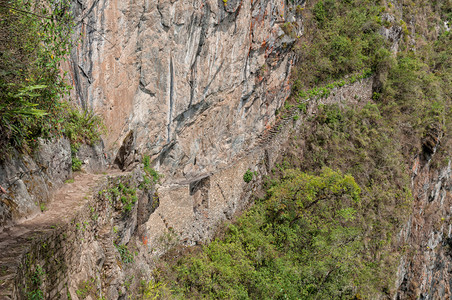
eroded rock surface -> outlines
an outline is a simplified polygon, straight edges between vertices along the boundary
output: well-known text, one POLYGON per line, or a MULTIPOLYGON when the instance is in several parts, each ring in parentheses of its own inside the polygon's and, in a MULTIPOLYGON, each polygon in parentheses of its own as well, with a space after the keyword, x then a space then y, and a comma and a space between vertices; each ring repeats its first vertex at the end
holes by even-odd
MULTIPOLYGON (((26 218, 30 218, 46 209, 47 202, 51 199, 53 193, 68 179, 72 177, 72 161, 71 148, 69 140, 65 138, 55 138, 51 140, 38 139, 38 148, 31 154, 27 154, 14 152, 0 164, 0 233, 3 228, 13 225, 16 222, 26 218)), ((105 171, 108 163, 105 157, 102 144, 101 143, 94 145, 90 145, 82 144, 76 155, 81 161, 83 170, 94 173, 99 173, 105 171)))
MULTIPOLYGON (((413 190, 414 202, 412 215, 405 227, 400 234, 400 238, 409 244, 408 252, 402 257, 398 271, 396 299, 450 299, 452 295, 452 284, 450 280, 452 271, 451 257, 452 253, 452 227, 451 223, 452 215, 452 173, 450 160, 446 167, 440 168, 432 167, 430 159, 426 162, 421 155, 413 163, 413 190)), ((428 158, 435 153, 428 153, 428 158)))
POLYGON ((130 131, 134 132, 136 150, 140 153, 149 153, 160 171, 166 174, 165 181, 196 180, 233 161, 236 156, 255 140, 259 133, 274 120, 275 110, 280 107, 290 91, 288 79, 292 62, 290 46, 302 31, 301 17, 295 19, 295 6, 304 2, 288 4, 281 0, 235 0, 221 1, 201 0, 155 1, 85 0, 74 2, 74 10, 78 21, 78 31, 83 34, 82 43, 71 54, 72 67, 71 76, 75 86, 75 94, 82 106, 92 108, 103 116, 110 133, 106 137, 106 146, 114 158, 130 131), (282 26, 286 22, 294 22, 290 34, 283 33, 282 26))
POLYGON ((37 214, 45 207, 45 203, 50 199, 51 193, 63 183, 68 178, 72 175, 71 164, 71 152, 69 140, 63 139, 55 139, 51 141, 39 140, 39 146, 33 157, 29 155, 14 152, 4 161, 0 163, 0 185, 3 189, 0 193, 0 230, 5 226, 12 224, 15 220, 19 220, 37 214))

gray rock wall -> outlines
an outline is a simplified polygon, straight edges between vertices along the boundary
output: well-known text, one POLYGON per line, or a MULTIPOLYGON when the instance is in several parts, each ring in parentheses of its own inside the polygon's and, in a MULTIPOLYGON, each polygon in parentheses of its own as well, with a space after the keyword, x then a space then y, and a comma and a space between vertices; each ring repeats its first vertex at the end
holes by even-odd
POLYGON ((134 131, 136 152, 150 154, 167 181, 202 177, 229 163, 254 140, 265 127, 274 120, 274 111, 280 107, 290 91, 288 81, 292 60, 289 50, 296 36, 301 34, 301 17, 293 24, 294 31, 286 35, 282 29, 284 22, 295 22, 295 11, 296 1, 289 4, 283 0, 230 0, 226 1, 198 0, 158 1, 85 0, 74 2, 74 12, 79 23, 77 29, 82 35, 81 43, 71 54, 71 79, 75 85, 74 94, 83 106, 92 108, 104 118, 109 132, 105 139, 107 148, 114 157, 129 132, 134 131))
POLYGON ((39 140, 39 145, 33 156, 22 154, 16 152, 12 153, 10 157, 0 164, 0 185, 3 189, 0 193, 0 230, 18 220, 35 215, 45 208, 45 204, 50 200, 51 193, 60 186, 72 175, 71 164, 71 151, 68 139, 56 139, 52 141, 39 140))
MULTIPOLYGON (((46 204, 51 200, 52 194, 55 191, 68 179, 72 177, 72 168, 71 147, 68 139, 60 138, 59 139, 47 140, 40 139, 36 150, 31 154, 20 154, 16 152, 12 153, 9 158, 0 163, 0 231, 9 226, 25 218, 29 218, 39 213, 43 210, 47 209, 46 204)), ((87 172, 98 173, 105 171, 107 167, 107 162, 103 150, 103 145, 100 143, 93 146, 82 144, 76 155, 76 157, 82 161, 82 170, 87 172)))
POLYGON ((400 233, 399 237, 410 246, 402 258, 398 270, 397 293, 393 299, 450 299, 452 295, 452 282, 450 281, 452 269, 451 257, 452 253, 452 227, 451 223, 452 215, 452 171, 450 162, 440 169, 433 167, 430 159, 426 162, 420 154, 415 160, 412 171, 414 200, 412 214, 408 222, 400 233))
POLYGON ((142 183, 143 173, 138 168, 131 173, 127 173, 106 178, 100 183, 95 192, 78 211, 73 212, 69 222, 63 222, 43 228, 41 233, 28 234, 22 246, 23 252, 18 254, 20 263, 14 278, 13 290, 11 294, 11 299, 88 299, 97 299, 102 296, 106 299, 117 299, 122 295, 131 295, 131 282, 127 283, 130 278, 134 278, 134 291, 138 290, 140 280, 148 278, 150 274, 150 266, 142 259, 143 254, 138 255, 138 248, 135 244, 140 241, 139 235, 135 234, 137 227, 140 223, 140 214, 147 218, 152 211, 147 210, 147 206, 152 205, 154 200, 153 190, 145 188, 141 189, 136 188, 142 183), (119 198, 105 198, 106 193, 112 188, 118 187, 119 183, 137 192, 138 200, 127 210, 119 198), (126 245, 122 249, 128 256, 124 259, 116 245, 126 245))

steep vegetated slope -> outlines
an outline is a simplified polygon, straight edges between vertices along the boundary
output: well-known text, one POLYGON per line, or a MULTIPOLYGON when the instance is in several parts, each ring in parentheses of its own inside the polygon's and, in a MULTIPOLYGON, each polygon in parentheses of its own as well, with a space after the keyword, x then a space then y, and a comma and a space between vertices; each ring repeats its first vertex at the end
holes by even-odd
POLYGON ((102 160, 102 146, 92 148, 82 144, 93 145, 99 141, 102 130, 101 119, 89 110, 82 111, 70 104, 68 96, 70 88, 60 69, 61 63, 67 56, 73 42, 70 38, 74 24, 69 1, 43 1, 1 0, 0 5, 0 167, 0 185, 2 189, 0 193, 0 228, 43 210, 51 192, 71 176, 72 171, 80 170, 83 159, 96 155, 102 160), (81 154, 76 153, 82 148, 81 154))
POLYGON ((105 138, 107 153, 92 150, 124 170, 134 169, 132 176, 112 181, 87 203, 74 220, 60 228, 45 228, 50 233, 28 243, 33 246, 13 259, 22 265, 20 273, 7 278, 17 286, 3 294, 13 297, 63 298, 67 297, 218 298, 300 298, 317 299, 340 298, 442 298, 450 296, 450 210, 451 51, 451 2, 350 0, 346 1, 208 1, 75 1, 70 10, 67 1, 0 1, 1 24, 1 148, 5 154, 0 169, 1 198, 0 227, 36 211, 45 201, 38 197, 58 180, 59 184, 84 163, 85 144, 99 140, 101 125, 90 111, 93 107, 104 119, 109 131, 105 138), (61 58, 68 52, 69 35, 73 27, 81 42, 70 53, 70 65, 65 66, 75 88, 70 95, 87 111, 81 114, 59 99, 68 91, 59 70, 61 58), (224 225, 213 242, 202 246, 173 248, 176 244, 195 245, 211 239, 222 220, 231 220, 251 199, 255 204, 233 223, 224 225), (62 137, 49 142, 40 138, 62 137), (158 265, 151 281, 150 270, 158 265), (76 15, 73 24, 68 12, 76 15), (163 260, 154 260, 167 251, 163 260), (74 256, 70 250, 79 244, 74 256))
POLYGON ((69 91, 70 87, 60 70, 60 65, 69 52, 73 42, 70 38, 74 25, 72 16, 70 12, 70 2, 66 1, 57 2, 49 0, 40 2, 16 0, 18 1, 1 0, 0 9, 2 26, 0 35, 2 47, 0 61, 1 72, 0 81, 0 96, 1 128, 0 145, 2 153, 1 160, 5 159, 12 149, 33 150, 36 146, 38 138, 47 138, 65 135, 75 143, 79 143, 85 140, 92 141, 99 139, 99 133, 94 130, 89 130, 89 125, 95 127, 100 121, 88 113, 83 116, 62 99, 69 91), (81 124, 84 122, 93 124, 81 124))
POLYGON ((451 66, 452 62, 450 25, 452 9, 451 1, 314 1, 298 6, 306 29, 294 48, 298 55, 292 96, 281 113, 304 121, 304 125, 291 129, 289 125, 282 129, 291 131, 291 136, 265 188, 267 193, 234 223, 227 226, 215 241, 205 246, 187 251, 174 250, 156 272, 156 285, 150 285, 149 293, 176 297, 249 298, 306 298, 310 299, 349 298, 442 298, 450 296, 449 265, 450 213, 446 203, 450 201, 451 66), (346 79, 356 81, 356 72, 373 75, 373 96, 363 99, 359 93, 346 95, 339 104, 326 103, 313 107, 312 99, 334 93, 333 87, 342 86, 346 79), (173 257, 185 252, 191 252, 175 262, 173 257))

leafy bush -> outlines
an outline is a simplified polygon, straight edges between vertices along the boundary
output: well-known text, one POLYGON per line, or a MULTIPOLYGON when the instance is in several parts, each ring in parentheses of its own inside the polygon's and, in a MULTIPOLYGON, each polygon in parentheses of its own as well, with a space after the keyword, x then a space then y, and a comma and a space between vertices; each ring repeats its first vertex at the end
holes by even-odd
POLYGON ((46 0, 42 1, 24 0, 0 0, 0 136, 0 159, 4 158, 11 148, 29 151, 33 150, 37 143, 37 138, 48 138, 65 134, 73 142, 85 142, 92 143, 99 139, 102 132, 101 120, 91 112, 79 113, 78 109, 70 107, 63 99, 69 95, 69 86, 60 70, 60 63, 69 55, 71 43, 70 37, 74 26, 70 0, 46 0))
POLYGON ((307 3, 304 13, 304 19, 306 23, 306 34, 300 39, 295 48, 299 58, 298 64, 294 70, 294 83, 293 87, 295 95, 304 90, 342 78, 346 75, 366 69, 375 70, 380 61, 378 53, 387 47, 387 43, 378 32, 380 26, 375 20, 381 13, 381 8, 378 1, 368 0, 357 0, 345 1, 338 4, 334 0, 316 1, 312 3, 307 3))
POLYGON ((134 260, 134 254, 129 251, 127 246, 125 245, 121 245, 115 244, 115 246, 119 253, 122 261, 123 262, 127 264, 132 263, 134 260))
POLYGON ((65 134, 65 136, 69 138, 71 145, 75 145, 75 148, 82 143, 93 144, 101 139, 101 134, 106 131, 102 121, 99 116, 96 116, 93 111, 87 110, 81 111, 76 108, 71 107, 67 107, 67 111, 64 115, 64 122, 62 125, 61 132, 65 134))
POLYGON ((136 193, 136 187, 132 186, 129 179, 123 179, 119 178, 114 181, 110 183, 110 188, 99 192, 99 196, 103 197, 108 200, 110 204, 119 210, 123 210, 124 213, 127 213, 131 211, 135 204, 138 200, 136 193))
POLYGON ((358 221, 355 215, 360 206, 360 189, 352 177, 330 169, 325 169, 318 175, 305 174, 297 170, 288 170, 280 183, 269 189, 269 197, 262 202, 258 203, 238 220, 236 225, 229 225, 223 240, 217 239, 203 249, 202 253, 184 258, 171 268, 161 269, 162 273, 156 275, 161 279, 169 275, 164 272, 175 272, 171 285, 173 290, 182 297, 191 297, 195 298, 264 299, 270 295, 274 298, 332 298, 351 297, 356 291, 352 277, 356 279, 362 276, 367 267, 360 262, 357 255, 364 247, 360 237, 361 231, 356 225, 358 221))
POLYGON ((143 163, 145 172, 152 178, 154 183, 159 183, 161 178, 163 177, 163 175, 157 172, 157 171, 150 167, 150 157, 146 155, 143 158, 143 163))
POLYGON ((72 17, 70 11, 70 2, 65 0, 57 2, 53 0, 38 1, 16 0, 1 0, 0 11, 0 68, 0 149, 11 147, 19 148, 33 146, 37 137, 43 137, 55 131, 51 117, 42 118, 44 115, 57 116, 62 112, 59 98, 69 90, 60 72, 59 65, 64 56, 69 53, 70 42, 69 38, 72 31, 72 17))
POLYGON ((80 171, 81 169, 82 161, 80 160, 76 157, 72 157, 72 171, 80 171))
POLYGON ((247 183, 251 182, 253 178, 253 172, 251 170, 247 170, 244 174, 243 176, 243 180, 247 183))

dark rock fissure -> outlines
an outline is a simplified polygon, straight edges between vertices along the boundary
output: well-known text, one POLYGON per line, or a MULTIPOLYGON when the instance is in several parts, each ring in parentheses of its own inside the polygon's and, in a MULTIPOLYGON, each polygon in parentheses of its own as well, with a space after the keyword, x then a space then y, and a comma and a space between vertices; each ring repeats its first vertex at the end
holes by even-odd
POLYGON ((168 116, 167 137, 167 141, 169 144, 171 137, 172 114, 174 103, 174 74, 172 56, 170 56, 169 73, 170 71, 170 81, 169 100, 169 111, 168 116))
MULTIPOLYGON (((200 21, 201 27, 200 37, 199 40, 194 60, 190 68, 191 72, 190 87, 191 87, 190 92, 190 99, 188 107, 190 108, 193 102, 194 97, 196 88, 197 66, 198 57, 200 54, 206 38, 207 34, 208 25, 208 21, 210 17, 210 6, 206 3, 204 6, 204 13, 200 21)), ((192 23, 192 24, 196 22, 196 17, 192 23)))

